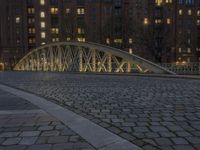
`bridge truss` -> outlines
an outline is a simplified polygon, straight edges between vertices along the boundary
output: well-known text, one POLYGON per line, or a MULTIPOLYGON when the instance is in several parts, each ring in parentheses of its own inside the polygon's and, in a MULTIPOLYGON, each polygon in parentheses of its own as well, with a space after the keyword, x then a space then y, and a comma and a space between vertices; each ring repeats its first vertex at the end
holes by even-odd
POLYGON ((47 45, 42 46, 31 51, 20 60, 15 66, 14 70, 19 71, 57 71, 61 72, 65 71, 72 72, 91 72, 124 73, 135 72, 146 73, 148 72, 173 74, 174 73, 158 65, 151 62, 140 57, 120 50, 115 48, 110 47, 103 45, 93 43, 67 42, 60 42, 58 43, 54 43, 47 45))

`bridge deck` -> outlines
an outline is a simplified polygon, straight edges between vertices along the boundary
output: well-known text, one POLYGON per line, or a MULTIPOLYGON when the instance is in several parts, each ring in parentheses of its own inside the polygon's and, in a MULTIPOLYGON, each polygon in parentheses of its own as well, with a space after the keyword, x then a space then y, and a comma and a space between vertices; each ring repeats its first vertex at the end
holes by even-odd
POLYGON ((90 75, 86 75, 59 73, 5 73, 0 73, 0 82, 37 94, 50 99, 53 101, 64 104, 64 106, 80 115, 85 117, 105 128, 118 135, 147 150, 153 149, 165 149, 186 150, 200 149, 200 80, 180 79, 171 78, 124 76, 90 75))

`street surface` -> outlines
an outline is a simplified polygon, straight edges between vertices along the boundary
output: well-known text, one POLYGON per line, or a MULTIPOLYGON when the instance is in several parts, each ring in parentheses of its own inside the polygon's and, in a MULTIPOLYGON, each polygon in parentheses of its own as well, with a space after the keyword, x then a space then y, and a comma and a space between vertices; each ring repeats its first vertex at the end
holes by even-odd
MULTIPOLYGON (((98 75, 71 74, 63 73, 22 73, 6 72, 4 73, 0 73, 0 82, 44 97, 75 112, 80 115, 87 118, 114 133, 130 141, 140 147, 146 150, 162 149, 163 150, 200 150, 200 80, 150 77, 126 76, 98 75)), ((2 128, 0 128, 0 133, 2 132, 2 128)))
POLYGON ((78 135, 58 120, 37 107, 27 101, 9 93, 0 90, 0 150, 94 150, 91 145, 90 145, 78 135))

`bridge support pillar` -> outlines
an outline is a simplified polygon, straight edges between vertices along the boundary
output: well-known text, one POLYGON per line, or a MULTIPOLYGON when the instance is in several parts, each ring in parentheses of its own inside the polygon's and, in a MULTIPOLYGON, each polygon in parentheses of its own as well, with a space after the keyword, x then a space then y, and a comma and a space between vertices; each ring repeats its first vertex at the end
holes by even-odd
POLYGON ((95 72, 96 72, 96 50, 94 50, 96 49, 92 50, 92 71, 95 72))
POLYGON ((46 68, 47 63, 45 50, 44 48, 42 52, 43 54, 43 67, 42 65, 43 69, 41 70, 46 71, 47 71, 46 68))
POLYGON ((31 71, 34 71, 34 60, 32 55, 30 59, 31 65, 31 71))
POLYGON ((61 73, 62 69, 62 52, 60 47, 59 46, 57 47, 58 53, 58 69, 61 73))
POLYGON ((40 71, 40 63, 39 52, 36 52, 36 57, 37 57, 36 61, 37 65, 37 71, 40 71))
POLYGON ((127 72, 130 73, 131 71, 131 62, 127 62, 127 72))
POLYGON ((83 51, 80 47, 79 52, 79 71, 82 72, 83 72, 83 51))
POLYGON ((54 62, 53 49, 54 48, 50 47, 50 71, 54 71, 54 62))
POLYGON ((108 66, 108 69, 107 69, 109 73, 112 72, 112 55, 110 54, 108 54, 107 60, 108 58, 107 62, 108 66))

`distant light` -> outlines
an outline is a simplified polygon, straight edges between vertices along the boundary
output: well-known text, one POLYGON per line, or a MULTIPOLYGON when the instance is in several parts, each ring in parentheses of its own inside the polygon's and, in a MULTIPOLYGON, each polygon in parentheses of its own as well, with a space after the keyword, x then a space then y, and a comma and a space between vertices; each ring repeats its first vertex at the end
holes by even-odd
POLYGON ((144 18, 144 24, 147 25, 148 25, 148 18, 144 18))
POLYGON ((20 17, 16 17, 16 23, 20 23, 20 17))
POLYGON ((167 18, 167 24, 171 24, 171 19, 169 18, 167 18))
POLYGON ((40 12, 40 17, 43 18, 45 18, 45 12, 43 11, 40 12))
POLYGON ((45 5, 45 0, 40 0, 40 5, 45 5))
POLYGON ((133 54, 133 49, 131 48, 129 48, 129 53, 132 54, 133 54))
POLYGON ((47 43, 43 42, 42 41, 41 45, 45 45, 47 43))

